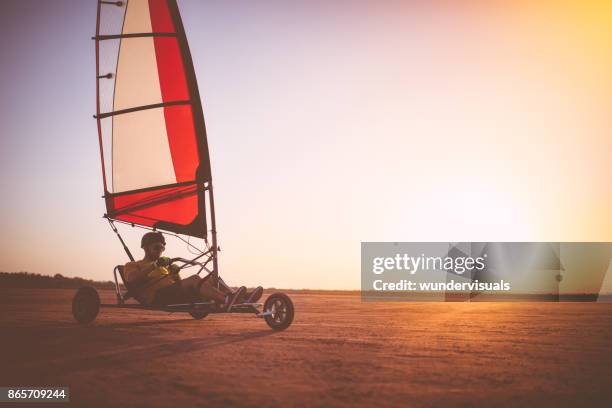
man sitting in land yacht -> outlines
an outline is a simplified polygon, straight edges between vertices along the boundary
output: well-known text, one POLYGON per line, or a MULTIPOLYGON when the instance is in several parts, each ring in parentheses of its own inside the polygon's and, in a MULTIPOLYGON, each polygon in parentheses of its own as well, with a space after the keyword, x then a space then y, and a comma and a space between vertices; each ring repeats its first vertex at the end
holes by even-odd
POLYGON ((170 264, 170 258, 161 256, 166 244, 164 236, 158 232, 148 232, 142 237, 141 246, 144 251, 144 259, 126 263, 124 267, 124 275, 128 284, 134 287, 135 295, 143 300, 148 304, 158 307, 173 304, 190 303, 213 300, 218 303, 223 310, 229 310, 237 302, 253 303, 260 299, 264 289, 260 286, 249 293, 243 285, 234 291, 224 285, 218 285, 210 275, 204 278, 194 275, 184 279, 180 279, 178 266, 170 264))

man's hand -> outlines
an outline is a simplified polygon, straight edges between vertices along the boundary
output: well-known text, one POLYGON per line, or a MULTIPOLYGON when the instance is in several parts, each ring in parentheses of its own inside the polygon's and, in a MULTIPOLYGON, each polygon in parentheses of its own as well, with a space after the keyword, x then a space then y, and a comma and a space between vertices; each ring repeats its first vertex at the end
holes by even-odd
POLYGON ((179 265, 171 264, 168 268, 170 274, 178 274, 180 271, 179 265))
POLYGON ((166 267, 170 265, 171 259, 168 257, 161 257, 157 259, 154 264, 157 267, 166 267))

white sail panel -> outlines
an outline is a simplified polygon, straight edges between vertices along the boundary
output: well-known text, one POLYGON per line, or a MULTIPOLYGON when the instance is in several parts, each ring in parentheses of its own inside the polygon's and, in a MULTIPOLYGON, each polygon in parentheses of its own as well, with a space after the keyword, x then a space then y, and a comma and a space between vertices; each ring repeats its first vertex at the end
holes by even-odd
POLYGON ((149 0, 128 0, 125 18, 123 29, 123 34, 144 33, 152 32, 152 27, 149 8, 149 0))
MULTIPOLYGON (((174 183, 176 179, 168 139, 163 109, 151 109, 113 116, 112 162, 113 166, 112 189, 114 193, 174 183)), ((135 38, 122 38, 120 47, 117 66, 113 110, 117 111, 132 108, 161 103, 162 97, 155 46, 153 37, 137 37, 135 38)), ((152 31, 148 0, 130 0, 127 5, 122 34, 143 33, 152 31)))
POLYGON ((156 108, 114 116, 113 131, 113 192, 120 192, 160 185, 176 183, 176 178, 167 135, 163 108, 156 108))
POLYGON ((124 38, 121 43, 116 76, 114 106, 114 111, 130 108, 160 103, 162 102, 162 97, 156 58, 154 41, 152 37, 143 37, 141 38, 124 38))

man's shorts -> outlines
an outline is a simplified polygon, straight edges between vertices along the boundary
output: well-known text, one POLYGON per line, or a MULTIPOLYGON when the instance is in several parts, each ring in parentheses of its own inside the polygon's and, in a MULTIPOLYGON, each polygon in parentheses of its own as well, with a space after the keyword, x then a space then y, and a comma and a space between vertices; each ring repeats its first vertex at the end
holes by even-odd
POLYGON ((197 301, 191 294, 186 292, 181 285, 179 281, 170 285, 162 288, 158 290, 155 294, 152 304, 154 306, 162 306, 174 304, 180 304, 191 303, 197 301))

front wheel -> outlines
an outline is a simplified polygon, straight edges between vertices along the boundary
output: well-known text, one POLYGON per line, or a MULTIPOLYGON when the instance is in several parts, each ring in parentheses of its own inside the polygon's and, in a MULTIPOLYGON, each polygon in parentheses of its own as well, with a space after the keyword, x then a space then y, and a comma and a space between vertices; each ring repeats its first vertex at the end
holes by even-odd
POLYGON ((283 293, 274 293, 265 300, 263 311, 266 312, 272 312, 264 317, 266 322, 273 330, 278 331, 288 328, 292 323, 294 316, 294 307, 290 297, 283 293))
POLYGON ((72 310, 73 316, 78 323, 85 324, 92 322, 96 317, 99 311, 100 305, 100 300, 96 289, 90 286, 85 286, 78 289, 73 299, 72 306, 72 310))

